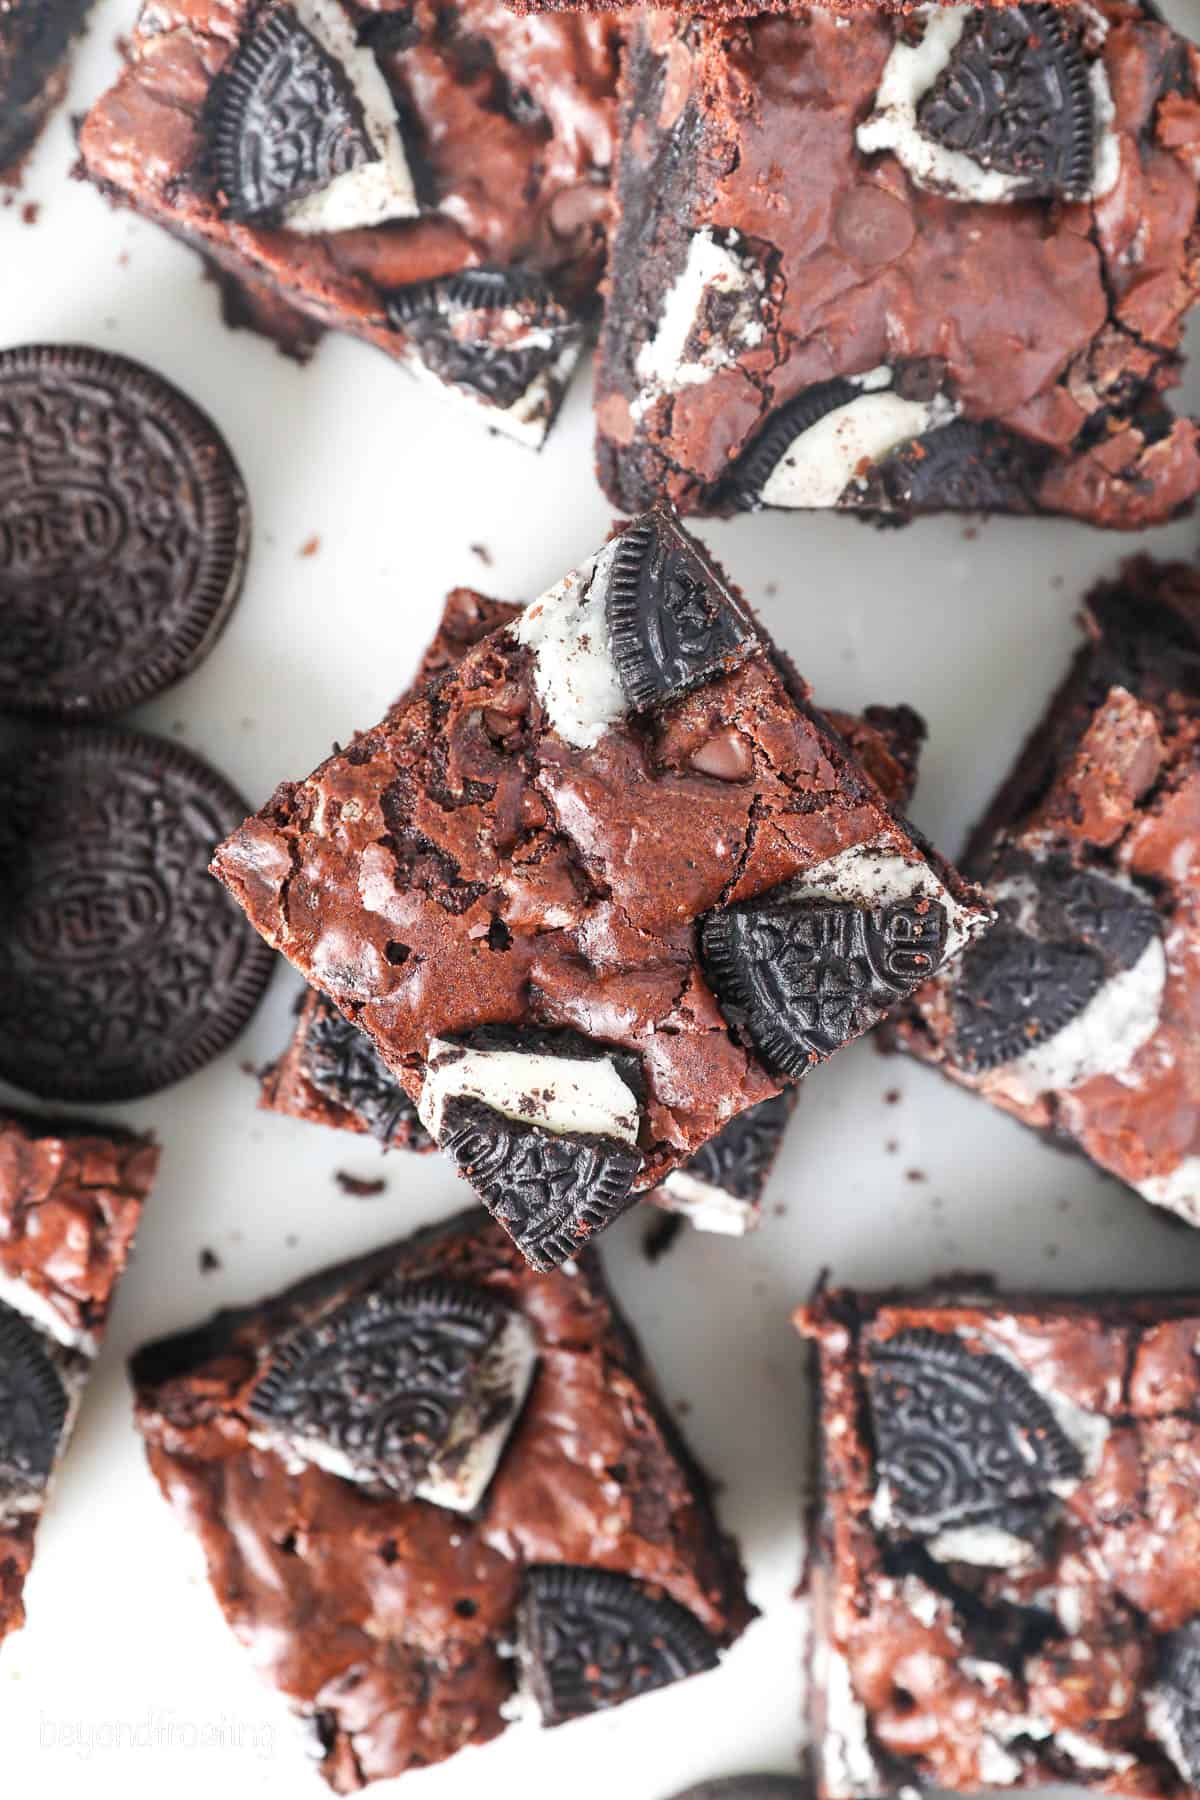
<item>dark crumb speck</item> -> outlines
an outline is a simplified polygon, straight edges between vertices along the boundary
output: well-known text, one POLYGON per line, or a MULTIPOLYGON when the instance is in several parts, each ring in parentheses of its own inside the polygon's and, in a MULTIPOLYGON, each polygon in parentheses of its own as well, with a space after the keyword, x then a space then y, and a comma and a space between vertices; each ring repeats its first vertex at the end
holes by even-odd
POLYGON ((768 582, 765 586, 764 593, 769 597, 773 597, 777 595, 779 590, 777 582, 768 582))
POLYGON ((39 203, 30 201, 23 204, 21 208, 20 215, 22 222, 29 226, 37 225, 41 209, 39 203))
POLYGON ((905 1171, 905 1179, 912 1183, 922 1183, 926 1182, 928 1178, 926 1173, 922 1170, 918 1168, 911 1168, 905 1171))
POLYGON ((240 1072, 257 1080, 261 1073, 257 1065, 248 1059, 241 1059, 238 1065, 240 1072))
POLYGON ((785 1203, 779 1202, 774 1205, 772 1209, 774 1217, 786 1217, 788 1209, 785 1203))
POLYGON ((963 539, 968 542, 975 541, 979 535, 979 527, 972 525, 963 528, 962 535, 963 539))
POLYGON ((894 1154, 898 1152, 899 1146, 899 1141, 894 1138, 889 1138, 885 1143, 885 1151, 889 1154, 894 1154))
POLYGON ((300 1241, 296 1234, 289 1234, 285 1236, 285 1246, 289 1248, 294 1248, 298 1246, 300 1241))
POLYGON ((209 1247, 204 1247, 199 1251, 198 1263, 201 1274, 208 1274, 219 1270, 222 1266, 220 1259, 216 1253, 209 1247))
POLYGON ((131 48, 130 39, 123 34, 119 34, 114 37, 114 46, 118 54, 125 60, 129 59, 131 48))
POLYGON ((313 534, 304 542, 298 553, 301 558, 309 559, 317 555, 321 546, 321 537, 317 534, 313 534))
POLYGON ((334 1175, 334 1180, 342 1192, 350 1196, 360 1198, 372 1198, 385 1191, 387 1184, 385 1179, 381 1177, 372 1179, 363 1178, 338 1169, 334 1175))
POLYGON ((493 557, 488 547, 482 543, 471 543, 470 548, 471 552, 477 557, 484 566, 489 567, 493 566, 493 557))
POLYGON ((687 1416, 692 1410, 691 1404, 686 1398, 681 1398, 676 1401, 674 1410, 678 1416, 682 1418, 687 1416))
POLYGON ((683 1227, 684 1221, 681 1215, 662 1211, 645 1228, 642 1241, 643 1255, 652 1263, 657 1262, 672 1246, 683 1227))
POLYGON ((902 1097, 902 1093, 900 1089, 896 1088, 891 1088, 885 1091, 883 1098, 886 1105, 894 1105, 899 1103, 902 1097))

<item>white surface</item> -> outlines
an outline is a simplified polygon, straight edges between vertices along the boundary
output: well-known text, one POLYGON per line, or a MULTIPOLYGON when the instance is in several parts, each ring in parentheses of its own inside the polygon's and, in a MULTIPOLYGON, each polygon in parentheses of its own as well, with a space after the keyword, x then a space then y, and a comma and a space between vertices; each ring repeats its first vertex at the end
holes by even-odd
MULTIPOLYGON (((848 1282, 920 1281, 938 1269, 976 1267, 1032 1284, 1200 1285, 1200 1238, 919 1067, 883 1059, 863 1043, 808 1082, 756 1233, 739 1242, 687 1232, 654 1268, 639 1253, 646 1215, 625 1218, 606 1238, 608 1267, 700 1455, 723 1483, 723 1514, 745 1544, 753 1595, 765 1614, 717 1672, 579 1726, 506 1739, 379 1793, 421 1800, 475 1800, 482 1787, 528 1800, 662 1800, 692 1780, 755 1767, 793 1767, 802 1735, 796 1579, 805 1416, 801 1352, 787 1316, 825 1264, 848 1282)), ((543 457, 491 438, 369 350, 333 339, 299 372, 254 337, 226 332, 193 257, 64 179, 72 157, 66 115, 56 120, 20 197, 43 207, 36 227, 0 210, 0 343, 70 337, 133 353, 175 379, 218 416, 243 465, 255 504, 256 540, 245 600, 205 667, 138 720, 209 754, 258 804, 280 777, 306 772, 337 738, 373 721, 409 676, 450 585, 469 581, 509 596, 539 594, 597 547, 611 511, 593 484, 587 395, 580 385, 543 457), (471 544, 488 545, 495 567, 483 567, 471 544)), ((467 1194, 447 1167, 257 1113, 243 1062, 265 1060, 284 1041, 295 983, 282 969, 248 1034, 221 1062, 174 1090, 117 1113, 162 1138, 164 1168, 27 1587, 31 1624, 0 1661, 4 1800, 310 1799, 326 1791, 293 1748, 280 1706, 257 1686, 196 1572, 192 1549, 157 1494, 132 1429, 123 1360, 136 1344, 458 1208, 467 1194), (331 1180, 336 1169, 387 1177, 387 1193, 372 1201, 345 1198, 331 1180), (208 1245, 224 1266, 203 1277, 196 1256, 208 1245)), ((1072 617, 1082 588, 1135 545, 1070 525, 935 522, 881 534, 847 518, 746 516, 703 533, 830 705, 907 699, 925 711, 932 733, 914 817, 950 850, 991 791, 1077 640, 1072 617)), ((69 102, 79 111, 115 65, 112 41, 132 7, 101 3, 69 102)), ((1165 555, 1193 552, 1200 522, 1184 522, 1140 541, 1165 555)), ((1197 18, 1197 0, 1170 0, 1174 19, 1197 18)))

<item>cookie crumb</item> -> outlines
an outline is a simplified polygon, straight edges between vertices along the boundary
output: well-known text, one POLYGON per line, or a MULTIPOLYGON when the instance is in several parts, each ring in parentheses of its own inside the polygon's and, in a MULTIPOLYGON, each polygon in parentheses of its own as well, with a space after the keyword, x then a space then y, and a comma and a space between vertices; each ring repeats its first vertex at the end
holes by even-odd
POLYGON ((911 1183, 919 1184, 924 1183, 928 1180, 927 1174, 922 1170, 918 1168, 911 1168, 905 1171, 905 1178, 911 1183))
POLYGON ((220 1259, 216 1253, 209 1247, 203 1247, 200 1251, 198 1257, 198 1266, 202 1274, 208 1274, 219 1270, 222 1266, 220 1259))
POLYGON ((648 1261, 655 1263, 670 1249, 683 1227, 684 1221, 681 1215, 661 1210, 658 1217, 648 1224, 643 1234, 642 1251, 648 1261))
POLYGON ((899 1103, 902 1098, 902 1091, 897 1088, 891 1088, 886 1090, 883 1096, 885 1104, 892 1105, 899 1103))
POLYGON ((489 567, 493 566, 493 557, 488 547, 482 543, 472 543, 469 547, 471 552, 477 557, 484 566, 489 567))
POLYGON ((370 1179, 356 1176, 343 1170, 337 1170, 334 1175, 334 1182, 344 1194, 359 1198, 372 1198, 384 1192, 387 1186, 386 1180, 382 1177, 370 1179))
POLYGON ((304 542, 298 553, 301 558, 309 559, 317 555, 321 546, 321 538, 319 534, 313 534, 304 542))
POLYGON ((41 209, 39 203, 31 201, 23 204, 20 211, 21 220, 25 225, 32 226, 37 224, 41 209))

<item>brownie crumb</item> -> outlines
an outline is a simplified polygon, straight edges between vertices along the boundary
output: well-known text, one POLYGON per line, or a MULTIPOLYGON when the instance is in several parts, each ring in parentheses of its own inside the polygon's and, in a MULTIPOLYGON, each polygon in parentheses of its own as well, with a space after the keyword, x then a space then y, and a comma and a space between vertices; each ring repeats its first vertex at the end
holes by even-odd
POLYGON ((21 220, 25 225, 32 226, 37 224, 41 209, 39 203, 30 201, 23 204, 20 211, 21 220))
POLYGON ((198 1258, 198 1266, 202 1274, 209 1274, 218 1270, 222 1267, 220 1259, 216 1253, 209 1247, 205 1247, 200 1250, 198 1258))
POLYGON ((342 1192, 353 1197, 364 1198, 374 1197, 385 1191, 387 1184, 384 1177, 369 1179, 356 1176, 343 1170, 337 1170, 334 1175, 334 1180, 342 1192))
POLYGON ((885 1143, 885 1151, 889 1154, 897 1154, 899 1147, 899 1141, 894 1138, 889 1138, 885 1143))
POLYGON ((652 1263, 657 1262, 671 1248, 684 1225, 683 1216, 664 1211, 647 1226, 643 1233, 642 1246, 643 1255, 652 1263))
POLYGON ((487 567, 491 567, 493 563, 493 557, 488 547, 482 543, 472 543, 469 547, 472 553, 487 567))
POLYGON ((902 1098, 902 1093, 900 1089, 894 1087, 886 1090, 883 1097, 886 1105, 893 1105, 899 1103, 902 1098))
POLYGON ((922 1170, 918 1168, 911 1168, 905 1171, 905 1178, 911 1183, 918 1184, 926 1182, 928 1179, 927 1174, 922 1170))
POLYGON ((309 559, 317 555, 321 546, 321 538, 319 534, 313 534, 304 542, 299 551, 299 557, 309 559))

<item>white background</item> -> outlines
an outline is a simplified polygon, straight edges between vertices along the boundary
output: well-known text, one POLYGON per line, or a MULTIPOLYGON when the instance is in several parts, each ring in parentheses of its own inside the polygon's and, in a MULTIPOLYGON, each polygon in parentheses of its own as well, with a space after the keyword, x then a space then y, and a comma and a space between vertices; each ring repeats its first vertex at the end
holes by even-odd
MULTIPOLYGON (((66 112, 54 121, 15 204, 0 213, 0 344, 71 339, 134 354, 178 383, 220 421, 248 478, 257 534, 245 594, 219 647, 199 672, 137 718, 212 758, 257 807, 280 778, 303 776, 337 739, 373 722, 409 677, 450 586, 466 582, 508 598, 532 597, 601 543, 612 514, 592 478, 587 380, 582 378, 542 456, 491 438, 371 350, 331 337, 302 372, 253 335, 228 332, 193 256, 67 179, 74 153, 66 112)), ((935 1076, 859 1044, 809 1081, 771 1188, 764 1228, 743 1243, 686 1232, 655 1268, 642 1257, 643 1209, 606 1236, 607 1266, 700 1456, 723 1484, 722 1514, 741 1537, 761 1618, 717 1671, 609 1715, 546 1734, 519 1732, 407 1781, 411 1800, 468 1800, 483 1784, 533 1800, 661 1800, 691 1780, 756 1767, 794 1768, 802 1735, 798 1577, 806 1399, 790 1314, 825 1265, 846 1283, 917 1282, 947 1267, 993 1270, 1002 1280, 1048 1287, 1200 1285, 1200 1240, 1074 1158, 1054 1152, 935 1076)), ((222 1793, 299 1800, 326 1791, 294 1747, 281 1703, 257 1686, 146 1469, 132 1426, 124 1363, 134 1345, 458 1209, 468 1196, 449 1168, 258 1112, 245 1061, 267 1061, 285 1040, 297 979, 282 966, 249 1032, 223 1059, 186 1083, 115 1115, 161 1138, 164 1165, 27 1585, 30 1623, 0 1657, 0 1794, 205 1800, 222 1793), (346 1198, 332 1180, 336 1169, 388 1180, 378 1199, 346 1198), (203 1276, 197 1257, 208 1246, 223 1266, 203 1276)), ((931 728, 913 817, 949 853, 993 789, 1076 644, 1075 608, 1087 584, 1136 547, 1189 556, 1200 544, 1196 519, 1130 541, 1060 523, 930 521, 883 534, 851 519, 774 515, 703 526, 702 533, 828 705, 911 701, 931 728)), ((80 112, 110 78, 134 0, 102 0, 74 74, 69 111, 80 112)), ((1200 0, 1168 0, 1169 15, 1200 27, 1200 0)))

